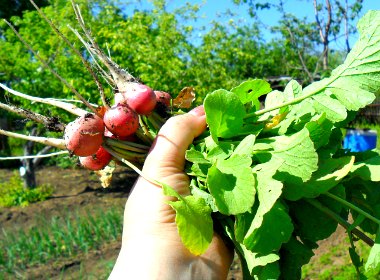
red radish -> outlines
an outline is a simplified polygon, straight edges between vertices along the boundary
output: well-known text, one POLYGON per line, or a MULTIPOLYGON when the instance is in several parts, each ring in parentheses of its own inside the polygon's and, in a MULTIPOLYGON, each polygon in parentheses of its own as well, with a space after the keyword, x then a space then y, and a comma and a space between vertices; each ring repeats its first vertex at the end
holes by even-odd
POLYGON ((139 114, 143 115, 147 115, 151 113, 154 109, 156 104, 156 96, 153 90, 147 86, 142 84, 136 83, 128 83, 124 91, 119 94, 115 94, 115 104, 121 103, 125 103, 139 114))
POLYGON ((94 171, 103 169, 104 167, 108 165, 112 158, 112 155, 105 150, 101 145, 98 150, 94 155, 83 157, 79 157, 79 160, 82 165, 86 168, 94 171))
POLYGON ((159 103, 163 104, 167 107, 170 107, 171 103, 172 102, 170 102, 172 98, 170 94, 166 92, 162 91, 154 91, 155 95, 156 95, 156 99, 157 103, 159 103))
POLYGON ((135 133, 139 126, 139 121, 137 113, 125 104, 120 103, 106 111, 104 115, 104 123, 108 130, 118 138, 129 136, 135 133))
POLYGON ((89 113, 82 116, 71 122, 66 126, 64 134, 64 138, 67 149, 72 153, 78 156, 89 156, 95 153, 99 148, 103 140, 104 124, 103 120, 94 114, 89 113))

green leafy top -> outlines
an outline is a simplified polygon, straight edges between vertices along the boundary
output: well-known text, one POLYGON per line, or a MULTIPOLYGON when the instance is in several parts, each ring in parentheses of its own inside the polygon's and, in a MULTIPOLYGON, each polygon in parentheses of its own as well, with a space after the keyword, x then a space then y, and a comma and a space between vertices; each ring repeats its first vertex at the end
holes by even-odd
MULTIPOLYGON (((375 190, 373 184, 379 181, 380 167, 380 156, 376 152, 365 156, 351 155, 342 149, 342 135, 340 131, 348 116, 371 103, 380 89, 380 12, 370 11, 359 23, 360 38, 344 63, 333 71, 331 77, 312 84, 303 89, 296 81, 291 81, 285 88, 284 92, 270 90, 266 82, 259 80, 248 80, 230 91, 221 89, 207 95, 204 104, 209 136, 199 140, 187 152, 186 157, 189 162, 188 173, 192 178, 192 196, 170 204, 177 210, 179 231, 187 247, 194 248, 191 238, 198 244, 208 244, 195 237, 197 230, 199 236, 208 236, 200 223, 189 226, 192 238, 182 229, 184 218, 190 223, 196 220, 189 215, 196 212, 204 214, 193 214, 202 222, 201 216, 214 214, 214 223, 220 224, 223 231, 232 241, 242 260, 244 270, 251 277, 255 274, 258 278, 267 276, 291 279, 300 278, 300 266, 309 261, 317 241, 330 235, 339 223, 348 228, 350 224, 345 219, 348 208, 357 220, 352 229, 359 226, 362 230, 380 228, 380 208, 376 205, 380 200, 380 191, 375 190), (361 201, 370 208, 361 210, 352 201, 361 201), (264 108, 260 109, 259 97, 267 93, 264 108), (351 188, 357 184, 362 187, 351 188)), ((377 244, 371 253, 367 268, 374 269, 380 267, 377 244)), ((355 256, 353 246, 350 255, 355 256)), ((204 220, 204 225, 210 223, 204 220)), ((353 264, 360 265, 360 261, 353 264)))

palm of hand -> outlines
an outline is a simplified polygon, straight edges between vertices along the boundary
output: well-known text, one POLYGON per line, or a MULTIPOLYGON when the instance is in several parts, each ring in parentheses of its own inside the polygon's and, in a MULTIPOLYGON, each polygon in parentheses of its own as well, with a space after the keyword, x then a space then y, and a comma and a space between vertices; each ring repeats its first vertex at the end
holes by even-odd
MULTIPOLYGON (((120 275, 131 276, 130 279, 226 279, 232 259, 232 252, 228 249, 219 235, 215 233, 211 244, 206 252, 200 256, 193 255, 184 247, 179 236, 175 222, 175 212, 166 202, 174 198, 164 196, 160 188, 140 177, 126 203, 124 219, 123 244, 117 263, 110 278, 119 279, 112 276, 120 275)), ((187 114, 170 119, 160 131, 153 148, 145 162, 143 172, 146 176, 167 184, 182 195, 189 195, 189 179, 183 171, 185 151, 194 138, 204 130, 205 126, 204 116, 187 114), (175 131, 181 131, 180 135, 175 131)))

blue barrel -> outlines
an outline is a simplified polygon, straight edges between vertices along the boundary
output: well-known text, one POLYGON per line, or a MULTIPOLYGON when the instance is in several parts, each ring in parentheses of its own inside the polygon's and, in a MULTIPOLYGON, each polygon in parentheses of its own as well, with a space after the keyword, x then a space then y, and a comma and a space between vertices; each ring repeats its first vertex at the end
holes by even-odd
POLYGON ((352 151, 353 152, 359 152, 369 150, 376 148, 377 140, 377 132, 374 130, 351 129, 350 129, 348 129, 345 136, 343 144, 343 147, 352 151))

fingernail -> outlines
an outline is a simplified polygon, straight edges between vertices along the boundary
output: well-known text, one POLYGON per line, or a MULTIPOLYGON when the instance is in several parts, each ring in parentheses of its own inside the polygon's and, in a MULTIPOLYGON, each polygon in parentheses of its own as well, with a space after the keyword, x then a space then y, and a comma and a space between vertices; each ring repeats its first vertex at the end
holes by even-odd
POLYGON ((191 114, 197 116, 204 116, 205 114, 204 107, 205 106, 201 105, 197 107, 196 107, 190 111, 189 110, 189 114, 191 114))

